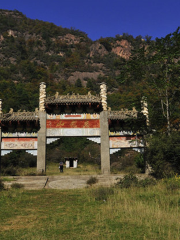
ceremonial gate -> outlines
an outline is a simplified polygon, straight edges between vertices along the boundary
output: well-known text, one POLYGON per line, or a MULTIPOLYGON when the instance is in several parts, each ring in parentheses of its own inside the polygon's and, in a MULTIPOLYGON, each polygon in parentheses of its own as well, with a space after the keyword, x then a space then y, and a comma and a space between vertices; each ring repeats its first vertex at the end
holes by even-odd
POLYGON ((54 96, 46 97, 46 84, 41 82, 40 87, 39 108, 32 112, 23 111, 15 112, 11 108, 9 113, 3 114, 2 109, 2 101, 0 100, 0 143, 1 156, 2 156, 16 149, 23 149, 32 154, 37 156, 37 172, 46 172, 46 144, 56 141, 59 138, 64 136, 69 137, 78 136, 82 136, 86 137, 90 140, 97 142, 101 145, 101 168, 102 174, 110 174, 110 154, 119 150, 122 148, 131 148, 140 151, 144 148, 143 135, 143 131, 141 131, 148 123, 148 113, 146 103, 142 101, 142 111, 139 112, 134 109, 130 110, 124 109, 120 111, 112 111, 107 108, 107 97, 106 86, 103 82, 100 86, 100 95, 93 96, 90 92, 86 95, 73 94, 61 95, 57 92, 54 96))

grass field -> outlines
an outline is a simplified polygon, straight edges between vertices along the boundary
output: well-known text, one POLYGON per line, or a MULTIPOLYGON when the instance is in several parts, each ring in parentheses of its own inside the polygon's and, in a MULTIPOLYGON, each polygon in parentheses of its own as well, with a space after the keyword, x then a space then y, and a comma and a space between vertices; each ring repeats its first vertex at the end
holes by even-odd
POLYGON ((155 240, 180 240, 180 191, 179 184, 175 187, 170 183, 166 183, 161 181, 157 185, 145 188, 135 187, 127 189, 113 188, 98 188, 92 187, 84 189, 68 190, 53 190, 47 189, 32 191, 20 189, 16 189, 4 190, 0 192, 0 240, 22 239, 29 240, 45 240, 49 239, 56 240, 67 239, 71 240, 82 239, 88 240, 93 239, 119 239, 134 240, 138 239, 155 240))

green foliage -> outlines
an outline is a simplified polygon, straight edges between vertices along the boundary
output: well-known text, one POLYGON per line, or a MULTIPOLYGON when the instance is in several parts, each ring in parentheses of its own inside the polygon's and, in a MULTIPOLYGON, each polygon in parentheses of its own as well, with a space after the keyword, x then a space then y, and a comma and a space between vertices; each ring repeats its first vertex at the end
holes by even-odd
POLYGON ((148 146, 145 153, 145 158, 148 163, 149 163, 153 170, 153 173, 155 177, 160 178, 169 177, 177 173, 178 175, 180 172, 180 160, 179 162, 180 156, 180 144, 179 146, 180 139, 180 135, 178 132, 174 132, 169 136, 164 134, 158 135, 153 136, 148 139, 148 146))
POLYGON ((117 184, 120 188, 127 188, 134 187, 138 185, 138 178, 132 174, 130 173, 129 175, 125 175, 125 176, 122 180, 121 178, 117 184))
POLYGON ((180 189, 180 177, 177 175, 176 175, 172 178, 167 178, 163 179, 163 183, 164 183, 168 191, 175 191, 180 189))
POLYGON ((34 111, 37 106, 38 102, 38 85, 36 90, 31 84, 28 84, 24 86, 24 84, 14 84, 13 82, 7 81, 0 81, 0 89, 2 90, 0 93, 0 97, 5 103, 3 106, 3 110, 6 112, 8 112, 11 107, 12 109, 13 107, 14 111, 18 111, 19 109, 26 110, 34 111))
POLYGON ((112 49, 111 43, 111 39, 109 38, 100 38, 99 41, 106 49, 107 51, 111 51, 112 49))
POLYGON ((95 80, 93 79, 86 79, 87 82, 86 87, 87 89, 92 91, 93 92, 98 93, 99 91, 99 86, 97 85, 95 80))
POLYGON ((76 87, 81 88, 82 87, 82 83, 80 79, 78 78, 75 84, 76 87))
POLYGON ((150 76, 149 81, 150 86, 155 90, 160 102, 161 102, 162 114, 166 121, 167 125, 167 131, 170 135, 171 127, 171 122, 170 124, 171 119, 175 117, 174 112, 179 112, 179 99, 177 99, 177 95, 179 95, 179 80, 180 80, 179 76, 180 72, 179 69, 180 63, 179 58, 180 52, 179 47, 180 33, 178 28, 173 34, 169 34, 164 38, 158 39, 151 45, 150 50, 152 55, 149 60, 149 64, 148 64, 151 68, 151 72, 150 76))
POLYGON ((15 176, 19 174, 19 170, 20 168, 35 167, 36 165, 36 157, 21 150, 12 150, 14 151, 6 155, 1 157, 1 162, 2 174, 5 175, 15 176))
MULTIPOLYGON (((143 41, 139 48, 134 48, 128 64, 122 66, 123 71, 124 83, 126 85, 135 83, 138 86, 135 89, 139 88, 139 92, 141 97, 146 96, 148 100, 148 104, 150 116, 151 127, 156 129, 159 131, 165 131, 169 133, 173 127, 173 122, 179 121, 179 86, 179 57, 180 52, 179 47, 179 41, 180 35, 179 28, 173 33, 168 35, 164 38, 158 39, 157 37, 156 41, 147 42, 143 41)), ((119 80, 121 81, 122 78, 120 73, 119 80)))
POLYGON ((17 183, 12 183, 11 186, 11 188, 15 189, 19 189, 24 187, 23 184, 17 183))
POLYGON ((156 180, 152 178, 148 178, 140 180, 138 180, 138 178, 131 173, 127 175, 124 175, 126 176, 122 179, 121 179, 117 182, 117 186, 121 188, 125 188, 138 187, 145 187, 143 188, 150 186, 156 185, 157 184, 156 180))
POLYGON ((143 173, 145 168, 145 163, 144 159, 143 154, 137 154, 139 155, 135 156, 135 160, 134 158, 135 162, 136 165, 138 169, 139 167, 143 173))
POLYGON ((149 186, 153 186, 157 184, 157 181, 153 178, 145 178, 147 179, 139 180, 138 183, 139 188, 140 187, 144 187, 144 188, 149 186))
POLYGON ((72 152, 82 148, 82 149, 87 145, 88 141, 86 138, 77 138, 79 137, 68 138, 64 137, 66 138, 63 138, 63 141, 62 139, 64 148, 67 152, 72 152))
POLYGON ((36 165, 36 157, 30 154, 29 154, 22 150, 13 150, 13 152, 9 153, 9 154, 2 157, 1 162, 2 166, 5 167, 11 166, 18 167, 35 167, 36 165))
POLYGON ((6 176, 8 175, 11 176, 17 176, 18 175, 18 171, 19 171, 18 167, 13 167, 11 164, 10 166, 4 167, 2 167, 2 174, 6 176))
POLYGON ((134 174, 141 173, 142 171, 142 169, 137 167, 135 160, 138 155, 139 157, 139 153, 130 149, 121 149, 123 150, 119 151, 118 152, 111 155, 111 172, 114 173, 120 173, 118 172, 128 173, 130 172, 134 174))
POLYGON ((7 182, 10 182, 15 181, 15 178, 13 177, 14 178, 10 177, 4 177, 0 180, 7 182))
POLYGON ((134 41, 134 37, 128 33, 124 33, 121 35, 117 34, 115 39, 117 40, 121 40, 124 39, 129 41, 130 43, 131 41, 131 45, 134 41))

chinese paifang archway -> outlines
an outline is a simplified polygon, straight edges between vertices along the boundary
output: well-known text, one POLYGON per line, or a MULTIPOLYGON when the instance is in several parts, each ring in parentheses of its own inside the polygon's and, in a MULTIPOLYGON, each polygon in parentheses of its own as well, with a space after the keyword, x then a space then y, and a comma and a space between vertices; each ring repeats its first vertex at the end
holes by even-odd
POLYGON ((146 102, 142 100, 142 111, 139 112, 134 109, 130 110, 124 109, 120 111, 112 111, 107 108, 107 95, 106 86, 103 82, 100 86, 100 95, 94 96, 90 92, 86 95, 73 94, 59 95, 57 92, 54 96, 46 97, 46 87, 45 83, 41 83, 40 86, 39 109, 37 109, 33 112, 21 111, 15 112, 11 108, 9 113, 3 114, 2 109, 2 102, 0 99, 0 146, 1 156, 2 156, 16 149, 23 149, 32 154, 37 156, 37 172, 46 172, 46 144, 50 143, 64 136, 68 137, 79 136, 83 136, 91 140, 101 144, 101 168, 102 174, 110 174, 110 154, 115 152, 123 148, 132 148, 141 152, 144 148, 143 135, 143 131, 141 131, 148 123, 148 114, 146 102))

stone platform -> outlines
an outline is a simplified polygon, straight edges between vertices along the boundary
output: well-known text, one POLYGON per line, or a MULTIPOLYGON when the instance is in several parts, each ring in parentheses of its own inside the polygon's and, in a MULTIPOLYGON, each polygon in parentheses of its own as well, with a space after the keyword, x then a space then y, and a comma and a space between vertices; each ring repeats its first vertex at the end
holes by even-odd
MULTIPOLYGON (((87 180, 88 180, 92 177, 96 177, 98 181, 95 185, 96 186, 111 186, 115 184, 119 179, 124 177, 126 175, 124 174, 95 175, 63 175, 63 173, 60 174, 62 175, 56 176, 20 176, 12 177, 13 181, 9 182, 4 182, 6 187, 8 188, 12 185, 10 184, 16 183, 23 184, 25 190, 26 189, 32 190, 39 189, 44 189, 42 188, 49 189, 71 189, 84 188, 88 187, 87 180)), ((140 179, 144 179, 148 176, 144 174, 137 174, 139 175, 135 175, 140 179)))

